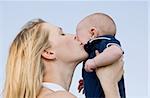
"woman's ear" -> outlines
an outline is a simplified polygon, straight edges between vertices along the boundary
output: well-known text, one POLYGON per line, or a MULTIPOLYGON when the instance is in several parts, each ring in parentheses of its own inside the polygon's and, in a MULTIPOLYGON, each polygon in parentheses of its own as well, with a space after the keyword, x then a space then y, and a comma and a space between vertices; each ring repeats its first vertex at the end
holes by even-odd
POLYGON ((56 59, 55 53, 49 49, 47 49, 43 51, 42 56, 43 58, 48 60, 52 60, 56 59))
POLYGON ((90 32, 92 36, 92 38, 93 38, 97 36, 97 31, 96 27, 92 27, 90 28, 90 32))

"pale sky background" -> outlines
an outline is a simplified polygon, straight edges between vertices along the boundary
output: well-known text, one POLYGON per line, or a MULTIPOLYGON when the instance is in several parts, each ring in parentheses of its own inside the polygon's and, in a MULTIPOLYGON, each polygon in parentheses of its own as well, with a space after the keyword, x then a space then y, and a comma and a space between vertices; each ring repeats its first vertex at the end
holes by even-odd
MULTIPOLYGON (((150 24, 148 27, 148 2, 139 0, 137 1, 124 1, 126 0, 121 1, 117 0, 117 1, 112 0, 112 1, 108 0, 100 1, 81 1, 63 1, 62 2, 58 1, 32 1, 28 2, 8 1, 0 1, 0 93, 3 87, 5 76, 5 66, 9 47, 12 41, 15 37, 19 31, 22 26, 29 20, 35 18, 41 18, 49 22, 62 27, 64 31, 70 33, 75 34, 75 29, 78 22, 86 16, 95 12, 102 12, 107 14, 111 16, 114 20, 117 25, 117 37, 120 41, 125 52, 124 59, 125 63, 124 67, 125 71, 125 82, 126 88, 127 98, 146 98, 150 97, 150 67, 148 63, 148 57, 150 56, 150 52, 147 51, 150 49, 148 37, 150 38, 150 34, 148 31, 150 24), (149 75, 149 80, 148 78, 149 75)), ((79 64, 75 72, 70 91, 71 92, 80 98, 85 98, 84 95, 78 93, 77 89, 77 85, 78 81, 81 77, 81 72, 82 64, 79 64)))

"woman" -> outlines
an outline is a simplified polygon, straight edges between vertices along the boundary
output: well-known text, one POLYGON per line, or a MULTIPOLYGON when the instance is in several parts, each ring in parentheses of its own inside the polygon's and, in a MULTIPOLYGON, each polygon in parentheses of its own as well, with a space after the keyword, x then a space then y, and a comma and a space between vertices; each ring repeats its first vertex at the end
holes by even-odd
MULTIPOLYGON (((4 98, 77 98, 69 92, 68 93, 71 82, 74 70, 75 70, 77 64, 79 64, 82 60, 86 59, 88 55, 87 54, 84 50, 82 44, 78 41, 77 41, 75 36, 67 34, 64 34, 64 33, 61 28, 47 23, 40 19, 36 19, 38 20, 31 21, 26 24, 21 31, 17 36, 13 42, 10 48, 8 59, 6 67, 6 78, 4 92, 4 98)), ((101 79, 102 84, 106 97, 107 98, 114 98, 119 98, 117 94, 118 94, 118 92, 116 86, 115 86, 119 80, 122 74, 122 68, 123 67, 115 65, 108 68, 102 68, 102 72, 97 74, 101 77, 98 78, 101 79), (111 72, 115 69, 115 71, 112 76, 112 79, 108 80, 105 78, 110 77, 108 76, 112 74, 111 72)))

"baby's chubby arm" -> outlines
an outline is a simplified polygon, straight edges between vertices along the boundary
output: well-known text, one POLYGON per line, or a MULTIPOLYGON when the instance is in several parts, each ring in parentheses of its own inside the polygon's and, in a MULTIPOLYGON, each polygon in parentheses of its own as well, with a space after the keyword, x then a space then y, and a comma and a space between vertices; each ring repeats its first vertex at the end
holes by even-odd
POLYGON ((101 53, 95 57, 93 59, 96 65, 96 67, 99 67, 108 65, 112 64, 118 60, 119 60, 122 55, 123 55, 123 51, 120 46, 116 45, 117 44, 112 44, 112 45, 108 47, 101 53))
POLYGON ((99 54, 95 57, 92 59, 88 59, 85 63, 85 69, 87 72, 91 72, 98 67, 100 67, 112 64, 118 60, 120 59, 123 54, 123 49, 122 51, 121 47, 116 44, 112 44, 112 45, 106 48, 103 52, 99 54))

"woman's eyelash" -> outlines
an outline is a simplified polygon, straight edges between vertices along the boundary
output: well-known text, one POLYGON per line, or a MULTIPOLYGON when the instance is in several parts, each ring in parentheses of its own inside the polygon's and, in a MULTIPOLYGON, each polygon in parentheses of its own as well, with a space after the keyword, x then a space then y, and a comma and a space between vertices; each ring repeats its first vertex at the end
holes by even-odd
POLYGON ((64 36, 65 34, 64 33, 60 34, 64 36))

